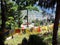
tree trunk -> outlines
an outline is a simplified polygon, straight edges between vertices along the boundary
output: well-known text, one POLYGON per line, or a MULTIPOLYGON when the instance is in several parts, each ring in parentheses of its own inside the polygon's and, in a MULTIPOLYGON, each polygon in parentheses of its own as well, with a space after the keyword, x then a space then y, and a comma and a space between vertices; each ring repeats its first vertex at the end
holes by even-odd
POLYGON ((57 39, 58 27, 59 23, 60 11, 60 1, 58 0, 57 3, 56 11, 56 15, 54 24, 53 33, 52 43, 53 45, 57 45, 57 39))
POLYGON ((4 45, 4 39, 5 41, 4 35, 5 23, 6 19, 5 21, 6 17, 5 19, 6 12, 6 8, 5 3, 7 3, 3 0, 1 0, 1 13, 2 19, 1 17, 2 21, 1 29, 0 40, 0 45, 4 45))
POLYGON ((27 28, 28 26, 28 8, 27 10, 27 28))

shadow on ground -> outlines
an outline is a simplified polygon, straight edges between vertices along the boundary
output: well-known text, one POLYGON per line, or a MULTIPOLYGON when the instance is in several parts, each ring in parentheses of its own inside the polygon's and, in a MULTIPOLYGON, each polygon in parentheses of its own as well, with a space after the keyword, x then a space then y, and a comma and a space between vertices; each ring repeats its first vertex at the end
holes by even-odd
POLYGON ((20 45, 46 45, 46 43, 42 40, 44 39, 39 36, 35 35, 30 35, 28 41, 25 37, 22 41, 22 44, 17 44, 20 45))

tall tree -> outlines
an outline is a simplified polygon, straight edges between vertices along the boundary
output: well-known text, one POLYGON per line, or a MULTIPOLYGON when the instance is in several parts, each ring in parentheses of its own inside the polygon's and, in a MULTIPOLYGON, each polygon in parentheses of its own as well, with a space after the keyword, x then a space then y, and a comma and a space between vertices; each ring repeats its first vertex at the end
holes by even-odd
MULTIPOLYGON (((16 16, 17 10, 18 9, 18 5, 12 1, 11 3, 10 1, 6 1, 7 2, 7 5, 6 6, 7 6, 7 14, 6 13, 7 21, 6 22, 9 22, 6 24, 6 28, 11 29, 11 23, 12 23, 12 20, 11 19, 14 18, 16 16), (8 21, 8 20, 11 20, 11 21, 8 21), (8 23, 9 23, 9 24, 8 23)), ((13 22, 14 22, 15 20, 13 22)))
POLYGON ((6 4, 5 0, 1 0, 1 14, 2 18, 1 16, 2 22, 1 29, 0 40, 0 45, 4 45, 4 39, 5 41, 4 36, 4 31, 5 27, 6 17, 5 18, 6 14, 6 4))
POLYGON ((58 35, 57 31, 58 33, 58 28, 60 16, 60 1, 58 0, 57 1, 56 13, 54 25, 53 31, 53 35, 52 44, 54 45, 58 45, 57 42, 57 33, 58 35))
POLYGON ((28 26, 28 11, 34 10, 39 12, 38 8, 31 5, 30 5, 26 7, 27 13, 27 28, 28 26))
MULTIPOLYGON (((42 8, 42 6, 46 8, 52 8, 53 9, 55 4, 57 3, 56 12, 55 20, 54 24, 53 33, 52 43, 53 45, 57 45, 57 34, 59 21, 60 13, 60 0, 33 0, 35 1, 31 0, 17 0, 16 3, 21 7, 18 9, 22 10, 20 9, 26 9, 24 7, 31 5, 33 6, 36 2, 37 1, 39 1, 39 4, 42 8)), ((1 0, 1 6, 2 14, 1 12, 2 20, 2 32, 4 30, 5 26, 5 13, 6 15, 5 8, 6 10, 5 6, 6 8, 5 4, 5 0, 1 0)), ((3 44, 3 41, 1 41, 2 43, 0 44, 3 44)), ((3 36, 2 35, 2 37, 3 37, 3 36)))

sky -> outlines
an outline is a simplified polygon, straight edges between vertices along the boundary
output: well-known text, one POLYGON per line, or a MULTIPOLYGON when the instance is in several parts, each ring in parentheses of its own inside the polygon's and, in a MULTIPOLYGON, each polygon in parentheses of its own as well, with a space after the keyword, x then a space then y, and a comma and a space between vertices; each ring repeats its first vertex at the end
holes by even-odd
POLYGON ((55 15, 56 7, 57 4, 54 5, 55 8, 53 9, 53 13, 52 13, 52 9, 51 8, 47 9, 49 8, 45 9, 43 6, 42 8, 39 6, 37 6, 38 4, 38 0, 34 6, 36 6, 40 11, 42 9, 47 13, 48 13, 55 15))
POLYGON ((53 9, 53 13, 51 8, 47 9, 49 8, 45 9, 44 7, 41 8, 40 6, 34 5, 35 6, 40 10, 42 10, 42 9, 47 13, 54 15, 55 15, 56 8, 53 9))

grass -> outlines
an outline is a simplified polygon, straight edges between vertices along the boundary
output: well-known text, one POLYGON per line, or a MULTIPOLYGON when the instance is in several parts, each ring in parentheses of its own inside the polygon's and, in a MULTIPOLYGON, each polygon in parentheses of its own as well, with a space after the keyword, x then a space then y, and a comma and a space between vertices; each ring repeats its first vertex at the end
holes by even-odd
POLYGON ((22 40, 25 36, 28 40, 29 35, 27 34, 21 34, 23 35, 17 34, 19 35, 16 34, 13 39, 7 40, 6 39, 5 44, 14 45, 16 45, 22 42, 22 40))
MULTIPOLYGON (((13 39, 7 40, 6 39, 5 44, 13 45, 17 45, 22 43, 23 38, 26 37, 28 39, 30 34, 17 34, 19 35, 16 34, 13 39)), ((51 38, 51 35, 48 35, 48 37, 45 37, 43 36, 45 42, 50 40, 48 39, 51 38)), ((34 34, 36 35, 35 32, 34 34)), ((32 35, 32 34, 31 33, 31 35, 32 35)), ((50 43, 50 42, 49 41, 49 43, 50 43)))
MULTIPOLYGON (((36 35, 38 33, 34 32, 32 33, 20 34, 16 34, 13 39, 7 40, 6 39, 5 44, 13 45, 17 45, 22 43, 23 38, 26 37, 28 39, 30 34, 35 34, 36 35)), ((48 34, 50 35, 45 36, 41 36, 45 39, 44 40, 47 44, 48 45, 52 45, 52 35, 48 34)), ((57 37, 58 41, 58 44, 60 44, 60 27, 58 33, 58 39, 57 37)))

